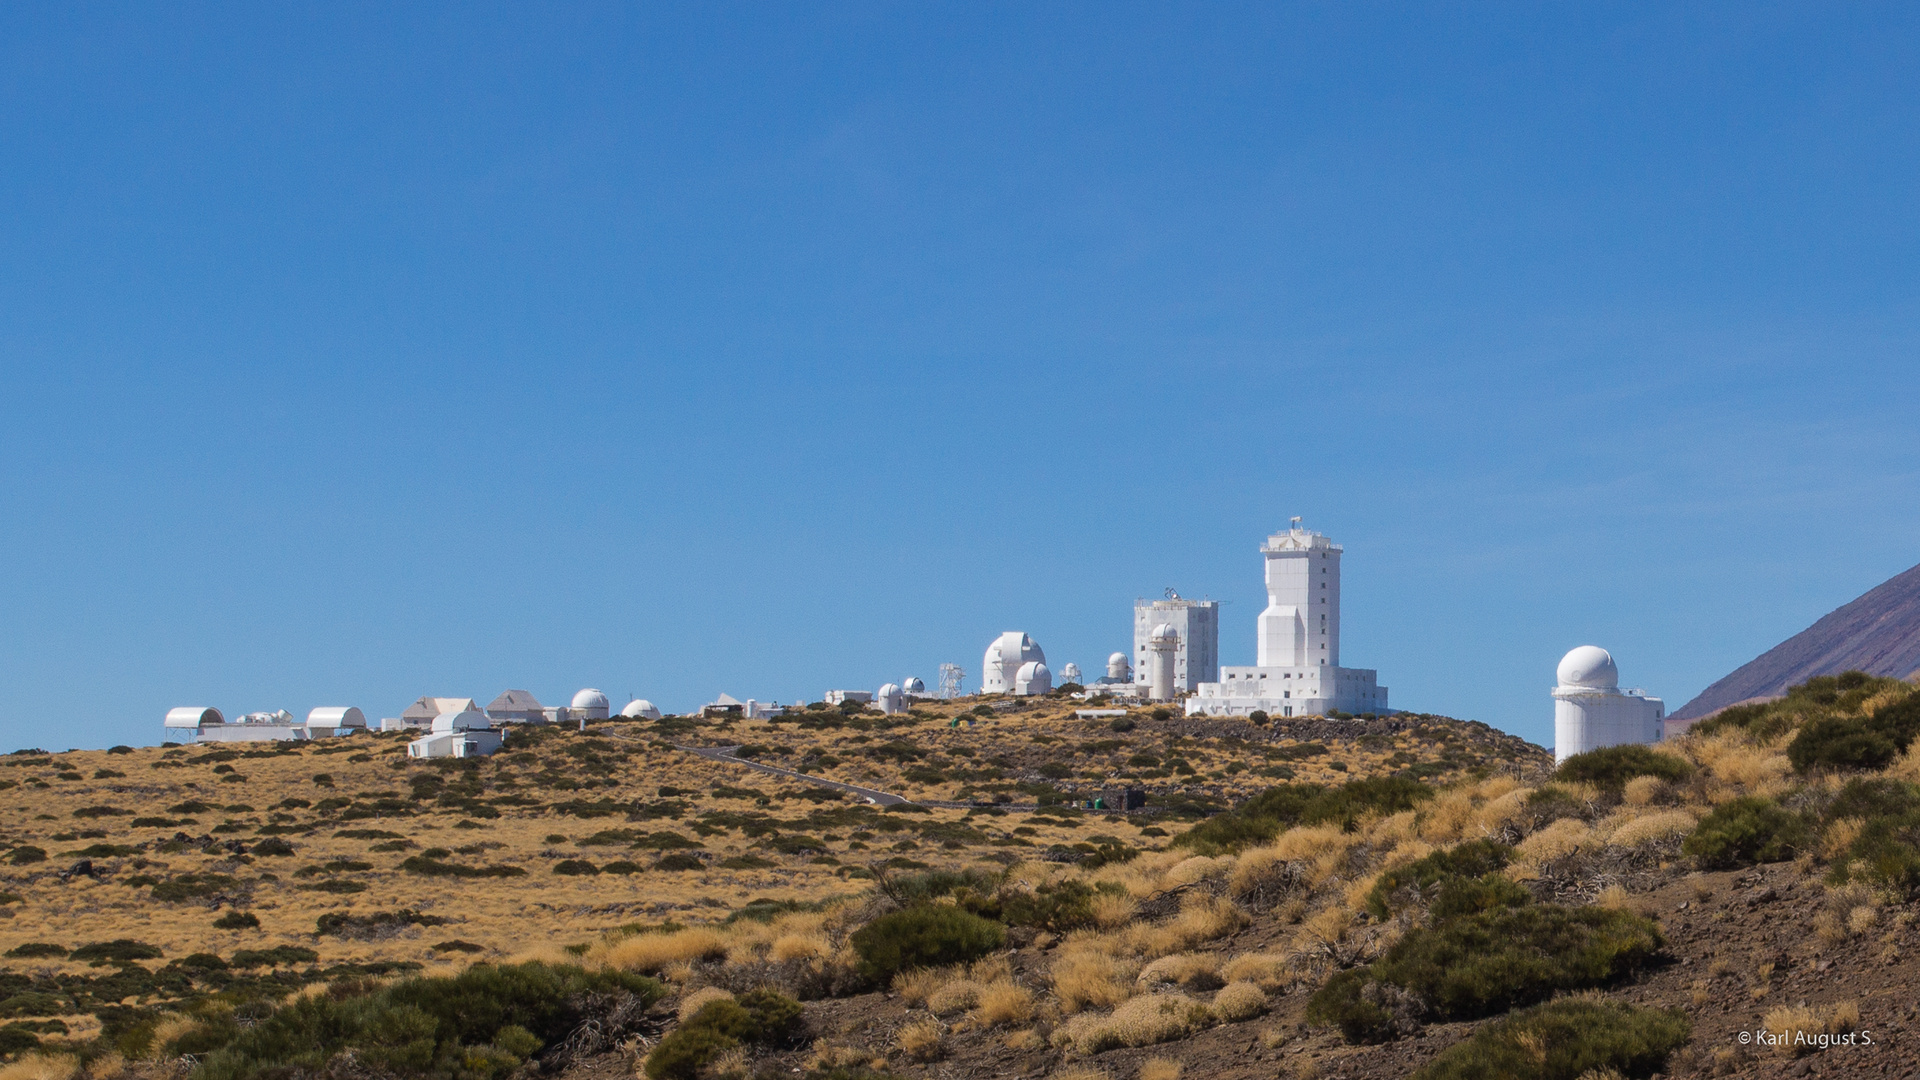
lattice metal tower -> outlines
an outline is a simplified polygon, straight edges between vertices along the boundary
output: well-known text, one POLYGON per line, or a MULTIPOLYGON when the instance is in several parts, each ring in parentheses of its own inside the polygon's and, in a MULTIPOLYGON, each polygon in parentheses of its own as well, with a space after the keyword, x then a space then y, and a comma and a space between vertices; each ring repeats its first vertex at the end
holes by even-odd
POLYGON ((961 696, 961 687, 965 674, 960 666, 950 663, 942 663, 939 667, 939 696, 943 699, 950 699, 961 696))

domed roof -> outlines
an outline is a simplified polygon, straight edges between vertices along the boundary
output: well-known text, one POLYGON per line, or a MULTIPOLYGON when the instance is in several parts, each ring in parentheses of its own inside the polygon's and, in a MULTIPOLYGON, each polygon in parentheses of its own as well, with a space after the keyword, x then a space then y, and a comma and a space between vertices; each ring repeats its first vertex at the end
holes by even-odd
POLYGON ((921 694, 925 692, 925 685, 923 681, 916 677, 909 677, 900 685, 903 692, 910 694, 921 694))
POLYGON ((1557 675, 1559 686, 1598 689, 1613 689, 1618 687, 1618 669, 1608 650, 1596 646, 1584 645, 1570 650, 1558 664, 1557 675))
POLYGON ((575 709, 598 709, 605 710, 610 708, 610 701, 606 694, 599 690, 590 688, 580 690, 573 696, 571 706, 575 709))
POLYGON ((1153 628, 1149 638, 1154 641, 1168 641, 1177 642, 1179 638, 1178 631, 1169 623, 1162 623, 1153 628))
POLYGON ((1129 664, 1130 660, 1127 654, 1122 652, 1114 652, 1109 656, 1108 661, 1109 666, 1117 664, 1129 664))
POLYGON ((902 691, 899 685, 892 683, 882 684, 876 693, 876 697, 896 697, 901 695, 902 691))
POLYGON ((660 714, 658 710, 650 700, 636 698, 621 709, 620 716, 628 718, 657 718, 660 714))
POLYGON ((1031 682, 1043 677, 1050 677, 1051 673, 1047 666, 1041 661, 1030 661, 1020 668, 1017 675, 1018 681, 1031 682))

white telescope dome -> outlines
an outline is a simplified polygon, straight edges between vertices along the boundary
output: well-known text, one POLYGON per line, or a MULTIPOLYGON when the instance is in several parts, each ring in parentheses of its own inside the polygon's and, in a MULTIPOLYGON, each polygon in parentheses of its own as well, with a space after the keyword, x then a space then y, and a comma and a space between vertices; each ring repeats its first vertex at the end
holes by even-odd
POLYGON ((1607 650, 1596 646, 1584 645, 1570 650, 1560 662, 1557 669, 1558 684, 1565 687, 1596 689, 1614 689, 1618 687, 1619 677, 1617 665, 1607 650))
POLYGON ((925 694, 925 684, 919 677, 908 677, 901 685, 902 691, 907 694, 916 695, 925 694))
POLYGON ((619 714, 624 718, 632 718, 660 719, 661 713, 650 700, 636 698, 623 707, 619 714))
POLYGON ((1161 623, 1153 628, 1150 637, 1153 642, 1172 642, 1178 644, 1178 631, 1169 623, 1161 623))
POLYGON ((572 708, 585 710, 590 709, 608 710, 610 706, 610 701, 606 694, 599 690, 590 688, 578 691, 572 698, 572 708))

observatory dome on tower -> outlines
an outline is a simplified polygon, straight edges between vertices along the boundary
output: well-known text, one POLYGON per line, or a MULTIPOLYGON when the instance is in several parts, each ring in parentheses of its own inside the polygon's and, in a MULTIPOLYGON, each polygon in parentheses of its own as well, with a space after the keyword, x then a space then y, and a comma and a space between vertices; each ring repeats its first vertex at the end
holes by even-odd
POLYGON ((1575 754, 1616 745, 1657 743, 1664 735, 1664 702, 1638 689, 1620 689, 1618 667, 1608 650, 1587 644, 1568 651, 1556 668, 1558 683, 1551 692, 1555 703, 1555 760, 1562 761, 1575 754))
POLYGON ((1608 650, 1596 646, 1582 645, 1568 652, 1558 665, 1557 678, 1559 686, 1603 689, 1617 688, 1619 677, 1617 665, 1608 650))
POLYGON ((610 701, 606 694, 600 690, 588 688, 579 691, 572 697, 571 710, 574 716, 589 719, 607 719, 610 711, 610 701))

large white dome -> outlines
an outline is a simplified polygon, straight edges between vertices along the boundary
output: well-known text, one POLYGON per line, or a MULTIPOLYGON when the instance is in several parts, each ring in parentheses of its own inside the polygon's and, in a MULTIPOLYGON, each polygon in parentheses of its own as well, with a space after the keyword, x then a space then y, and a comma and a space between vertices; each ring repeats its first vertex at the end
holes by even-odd
POLYGON ((580 690, 573 696, 571 705, 573 709, 587 710, 596 709, 604 711, 610 709, 610 701, 607 695, 600 690, 588 688, 580 690))
POLYGON ((660 719, 661 714, 655 705, 649 700, 636 698, 623 707, 619 714, 623 717, 632 718, 660 719))
POLYGON ((919 677, 907 677, 901 685, 902 692, 911 695, 920 695, 925 693, 925 684, 919 677))
POLYGON ((1596 646, 1582 645, 1568 652, 1559 663, 1557 670, 1558 685, 1565 687, 1596 689, 1614 689, 1618 687, 1619 677, 1616 663, 1607 650, 1596 646))

